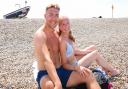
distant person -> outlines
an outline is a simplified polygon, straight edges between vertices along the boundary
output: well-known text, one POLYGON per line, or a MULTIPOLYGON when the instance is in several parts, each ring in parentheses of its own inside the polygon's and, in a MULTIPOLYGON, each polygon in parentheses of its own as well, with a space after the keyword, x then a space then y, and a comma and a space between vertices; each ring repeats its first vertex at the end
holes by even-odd
POLYGON ((100 18, 102 18, 102 16, 97 17, 100 18))
POLYGON ((78 72, 70 70, 67 70, 62 67, 61 62, 60 51, 59 46, 59 36, 55 28, 58 24, 59 18, 59 13, 60 9, 58 5, 50 4, 52 5, 47 6, 46 9, 44 17, 45 17, 45 22, 43 26, 36 31, 34 38, 35 53, 37 58, 37 70, 38 68, 37 80, 39 88, 40 89, 62 89, 62 85, 65 89, 65 87, 69 87, 77 85, 81 83, 86 83, 87 87, 87 89, 100 89, 100 87, 92 73, 88 68, 83 67, 82 66, 80 70, 83 71, 84 78, 81 79, 81 75, 78 72))
POLYGON ((91 65, 92 62, 96 61, 96 63, 102 67, 102 68, 106 70, 105 71, 109 73, 110 71, 111 75, 111 76, 115 76, 119 74, 120 73, 119 70, 116 69, 112 67, 113 66, 109 64, 96 49, 96 47, 95 46, 91 46, 87 48, 83 51, 82 51, 75 47, 75 38, 73 36, 71 31, 69 18, 65 17, 61 17, 63 18, 60 18, 59 23, 59 29, 60 33, 59 31, 60 39, 60 47, 62 62, 62 64, 64 68, 69 70, 73 70, 77 72, 82 76, 80 77, 84 77, 84 71, 83 71, 80 69, 84 67, 83 66, 87 68, 91 65))

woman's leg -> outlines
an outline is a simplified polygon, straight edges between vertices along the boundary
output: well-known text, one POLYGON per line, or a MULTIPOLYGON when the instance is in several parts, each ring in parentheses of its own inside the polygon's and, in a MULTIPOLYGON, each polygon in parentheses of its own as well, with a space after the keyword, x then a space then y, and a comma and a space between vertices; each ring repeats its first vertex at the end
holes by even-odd
POLYGON ((87 87, 87 89, 101 89, 98 83, 90 70, 86 68, 87 72, 86 71, 87 75, 86 73, 86 78, 81 78, 80 73, 73 71, 75 72, 72 72, 67 83, 67 87, 75 86, 82 83, 85 83, 87 87))
POLYGON ((86 55, 78 61, 79 65, 89 67, 90 66, 92 62, 96 61, 98 65, 99 65, 104 69, 106 70, 104 71, 111 72, 112 76, 114 76, 120 73, 119 70, 114 69, 113 66, 108 63, 103 57, 104 56, 101 56, 97 50, 94 51, 86 55))

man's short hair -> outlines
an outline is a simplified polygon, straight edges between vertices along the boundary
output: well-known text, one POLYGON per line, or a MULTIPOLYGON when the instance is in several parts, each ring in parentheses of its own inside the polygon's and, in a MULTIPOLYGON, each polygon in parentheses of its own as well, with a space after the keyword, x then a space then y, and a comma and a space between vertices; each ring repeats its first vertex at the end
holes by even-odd
POLYGON ((51 4, 46 7, 46 11, 51 8, 54 8, 60 10, 60 8, 58 4, 51 4))

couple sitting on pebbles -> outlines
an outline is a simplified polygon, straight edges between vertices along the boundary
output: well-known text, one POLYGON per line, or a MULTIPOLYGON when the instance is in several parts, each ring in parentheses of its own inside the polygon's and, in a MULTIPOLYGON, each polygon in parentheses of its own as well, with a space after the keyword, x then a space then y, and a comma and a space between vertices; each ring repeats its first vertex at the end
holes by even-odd
POLYGON ((34 39, 34 41, 35 51, 37 59, 37 67, 38 71, 37 75, 37 79, 36 79, 38 83, 39 89, 62 89, 62 87, 67 88, 65 87, 70 87, 75 86, 82 83, 85 83, 87 87, 87 89, 100 89, 100 87, 96 80, 91 71, 88 67, 90 66, 92 62, 96 61, 98 65, 100 65, 107 73, 111 73, 111 76, 115 76, 119 74, 120 72, 111 66, 101 55, 98 51, 97 51, 95 46, 90 46, 84 49, 85 50, 80 50, 75 47, 75 39, 72 34, 71 31, 70 26, 70 22, 68 18, 66 17, 59 18, 59 13, 60 9, 58 5, 56 5, 52 4, 47 7, 46 10, 44 17, 45 17, 45 24, 40 29, 39 28, 35 34, 34 39), (59 32, 55 29, 58 24, 59 28, 59 32), (58 23, 59 21, 59 25, 58 23))

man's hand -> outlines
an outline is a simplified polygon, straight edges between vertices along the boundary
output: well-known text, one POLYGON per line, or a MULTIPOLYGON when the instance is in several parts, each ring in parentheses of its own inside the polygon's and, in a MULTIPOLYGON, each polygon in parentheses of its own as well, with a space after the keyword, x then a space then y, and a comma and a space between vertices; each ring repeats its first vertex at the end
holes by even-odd
POLYGON ((55 84, 55 88, 53 89, 62 89, 62 85, 61 82, 59 82, 55 84))

